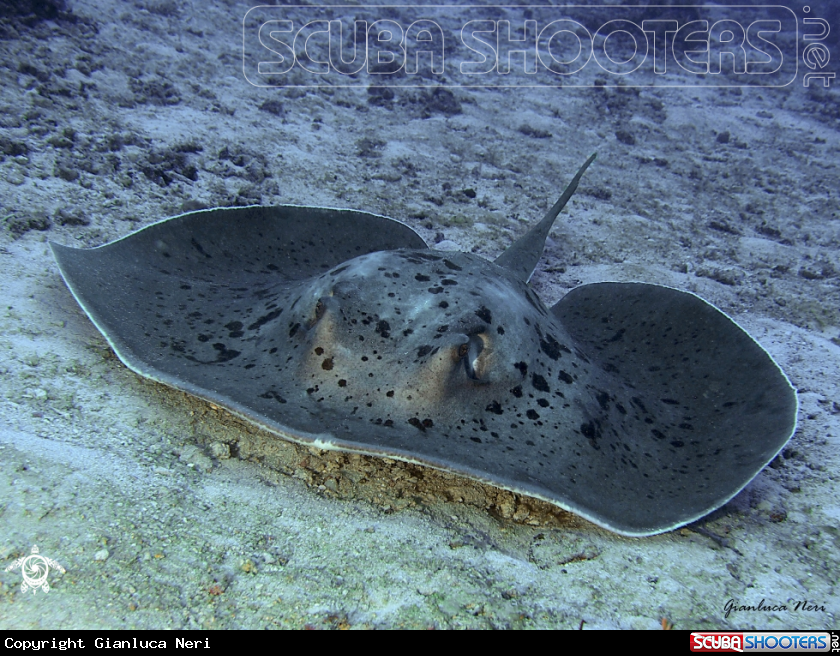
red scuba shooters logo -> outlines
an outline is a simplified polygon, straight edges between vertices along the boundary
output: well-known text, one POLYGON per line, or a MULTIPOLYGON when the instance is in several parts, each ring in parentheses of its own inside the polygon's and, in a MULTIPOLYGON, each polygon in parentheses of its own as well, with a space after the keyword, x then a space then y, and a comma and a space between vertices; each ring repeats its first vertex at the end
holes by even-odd
POLYGON ((692 633, 690 649, 694 652, 742 652, 744 643, 743 637, 743 633, 692 633))
POLYGON ((821 652, 830 650, 832 636, 827 632, 780 632, 776 633, 760 632, 691 632, 690 637, 690 651, 696 652, 821 652))

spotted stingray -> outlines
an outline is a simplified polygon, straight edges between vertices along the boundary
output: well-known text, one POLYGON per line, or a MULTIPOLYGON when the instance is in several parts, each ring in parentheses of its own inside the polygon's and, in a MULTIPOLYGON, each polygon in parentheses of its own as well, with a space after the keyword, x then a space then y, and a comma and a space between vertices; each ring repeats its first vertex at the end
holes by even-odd
POLYGON ((402 222, 365 212, 297 206, 222 208, 187 213, 149 225, 119 240, 86 251, 50 244, 63 277, 78 302, 124 363, 138 374, 211 401, 285 439, 322 448, 385 456, 449 471, 549 502, 623 535, 640 536, 664 532, 698 519, 732 499, 780 451, 795 430, 798 399, 786 376, 759 344, 720 310, 693 294, 654 284, 608 282, 579 286, 548 309, 528 285, 553 222, 573 194, 593 154, 544 218, 492 262, 470 253, 435 251, 402 222))

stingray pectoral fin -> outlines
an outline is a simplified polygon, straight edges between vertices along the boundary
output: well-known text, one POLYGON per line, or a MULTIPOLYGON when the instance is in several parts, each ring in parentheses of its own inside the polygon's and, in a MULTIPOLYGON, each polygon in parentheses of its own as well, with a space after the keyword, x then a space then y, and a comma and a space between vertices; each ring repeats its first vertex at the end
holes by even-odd
POLYGON ((113 259, 107 256, 107 251, 101 247, 97 249, 78 249, 48 242, 62 276, 75 299, 125 364, 138 372, 141 361, 131 340, 124 337, 126 331, 121 329, 134 320, 137 304, 130 289, 133 279, 127 271, 114 270, 113 259))
POLYGON ((551 310, 573 337, 579 354, 586 357, 593 402, 590 406, 593 449, 585 457, 589 469, 573 488, 572 501, 597 523, 629 535, 645 535, 676 528, 719 508, 745 487, 780 451, 795 431, 798 405, 796 393, 785 375, 768 353, 729 317, 697 296, 666 287, 637 283, 601 283, 581 286, 568 293, 551 310))
POLYGON ((339 273, 344 263, 361 255, 403 248, 419 250, 428 248, 416 232, 391 219, 363 212, 293 206, 212 209, 180 215, 150 225, 113 242, 91 249, 76 249, 50 244, 62 275, 75 298, 124 363, 139 374, 217 403, 281 434, 320 433, 324 424, 300 404, 286 403, 286 397, 300 388, 294 339, 324 312, 312 290, 313 281, 327 272, 339 273))
POLYGON ((509 270, 522 280, 527 282, 531 277, 543 252, 548 234, 556 218, 571 198, 575 191, 584 173, 596 158, 596 154, 592 154, 580 168, 561 196, 539 223, 534 226, 525 234, 504 251, 494 262, 498 265, 509 270))

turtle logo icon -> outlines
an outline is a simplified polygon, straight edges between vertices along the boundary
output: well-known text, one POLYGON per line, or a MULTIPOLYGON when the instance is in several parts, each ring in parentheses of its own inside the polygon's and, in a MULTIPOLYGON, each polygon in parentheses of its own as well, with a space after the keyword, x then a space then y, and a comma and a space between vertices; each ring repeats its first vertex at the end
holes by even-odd
POLYGON ((34 595, 40 587, 46 594, 50 589, 47 579, 51 567, 63 573, 66 571, 58 562, 40 555, 36 544, 31 549, 30 555, 18 559, 5 569, 8 572, 21 568, 23 579, 21 590, 26 593, 31 588, 34 595))

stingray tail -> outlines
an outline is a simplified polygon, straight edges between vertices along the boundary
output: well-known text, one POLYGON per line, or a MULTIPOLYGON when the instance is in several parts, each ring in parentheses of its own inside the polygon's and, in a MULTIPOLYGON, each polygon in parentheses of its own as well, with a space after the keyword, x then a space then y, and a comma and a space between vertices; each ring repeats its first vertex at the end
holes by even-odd
POLYGON ((526 282, 530 279, 543 252, 547 236, 556 218, 576 191, 579 182, 585 171, 596 158, 597 153, 590 156, 580 168, 561 196, 539 223, 532 228, 523 236, 516 241, 495 260, 496 264, 510 270, 519 277, 526 282))

